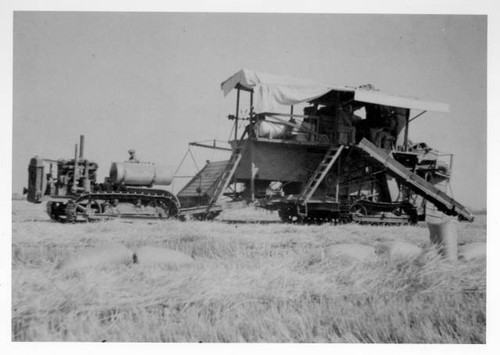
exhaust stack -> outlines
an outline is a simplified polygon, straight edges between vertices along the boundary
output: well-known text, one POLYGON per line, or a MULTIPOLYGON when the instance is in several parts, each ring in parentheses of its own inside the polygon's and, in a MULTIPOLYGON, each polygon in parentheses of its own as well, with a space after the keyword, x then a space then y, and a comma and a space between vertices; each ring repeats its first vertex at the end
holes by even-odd
POLYGON ((85 137, 84 135, 80 135, 80 151, 79 158, 82 159, 84 158, 84 145, 85 137))

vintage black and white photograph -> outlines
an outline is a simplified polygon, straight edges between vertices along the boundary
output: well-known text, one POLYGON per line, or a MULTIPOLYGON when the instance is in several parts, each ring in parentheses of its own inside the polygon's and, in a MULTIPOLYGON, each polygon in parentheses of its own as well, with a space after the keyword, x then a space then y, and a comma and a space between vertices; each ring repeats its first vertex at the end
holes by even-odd
POLYGON ((11 257, 11 342, 244 343, 486 344, 487 185, 487 13, 390 13, 167 11, 63 11, 22 9, 13 11, 11 257))

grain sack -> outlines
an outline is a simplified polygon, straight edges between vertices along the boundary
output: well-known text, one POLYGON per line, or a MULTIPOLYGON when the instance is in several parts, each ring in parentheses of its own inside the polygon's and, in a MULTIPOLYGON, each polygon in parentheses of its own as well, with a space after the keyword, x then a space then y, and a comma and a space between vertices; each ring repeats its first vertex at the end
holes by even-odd
POLYGON ((471 243, 460 246, 458 249, 459 258, 468 261, 473 259, 486 258, 487 253, 486 244, 486 243, 482 242, 474 242, 476 243, 471 243))
POLYGON ((332 257, 345 256, 361 261, 369 261, 374 260, 376 256, 374 247, 358 244, 338 244, 330 247, 325 250, 325 255, 332 257))
POLYGON ((139 264, 153 264, 176 265, 180 265, 192 262, 193 258, 181 252, 169 249, 164 248, 144 246, 139 248, 135 252, 135 262, 139 264))
POLYGON ((61 261, 56 267, 58 269, 65 269, 63 270, 96 267, 108 265, 128 264, 133 262, 133 252, 121 244, 105 244, 89 249, 87 249, 77 252, 61 261))
POLYGON ((391 260, 398 259, 407 259, 414 258, 418 256, 422 253, 422 249, 414 244, 402 242, 395 242, 391 244, 390 243, 389 248, 388 255, 391 260))

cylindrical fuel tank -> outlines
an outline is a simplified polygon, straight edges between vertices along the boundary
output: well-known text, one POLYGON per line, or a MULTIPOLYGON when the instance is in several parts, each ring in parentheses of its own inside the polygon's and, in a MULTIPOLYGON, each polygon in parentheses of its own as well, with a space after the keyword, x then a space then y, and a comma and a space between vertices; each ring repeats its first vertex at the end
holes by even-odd
POLYGON ((136 186, 165 185, 170 185, 173 179, 173 177, 169 170, 151 163, 120 162, 116 162, 111 165, 110 176, 111 183, 116 184, 122 184, 136 186))

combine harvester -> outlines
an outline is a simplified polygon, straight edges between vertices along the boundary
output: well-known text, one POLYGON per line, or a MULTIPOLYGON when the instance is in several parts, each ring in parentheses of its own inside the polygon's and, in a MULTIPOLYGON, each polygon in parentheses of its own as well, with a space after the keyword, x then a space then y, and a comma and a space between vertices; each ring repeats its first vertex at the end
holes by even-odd
MULTIPOLYGON (((185 217, 190 215, 200 219, 211 219, 226 209, 254 205, 269 210, 277 210, 282 221, 294 223, 354 222, 376 224, 413 224, 424 219, 429 208, 471 223, 474 218, 465 207, 446 194, 451 175, 453 158, 452 154, 442 154, 422 143, 414 144, 409 139, 409 123, 426 112, 448 112, 448 105, 384 94, 369 85, 358 87, 323 85, 305 80, 241 70, 220 84, 225 95, 236 89, 236 113, 228 118, 234 121, 234 138, 230 141, 231 155, 227 161, 209 162, 176 195, 151 187, 160 184, 168 185, 173 177, 160 171, 153 165, 134 163, 114 163, 106 184, 95 183, 96 164, 83 159, 83 153, 69 161, 57 161, 58 169, 57 182, 62 192, 50 182, 52 178, 43 167, 50 161, 33 158, 30 165, 28 201, 39 202, 44 194, 52 197, 47 209, 52 218, 61 221, 88 220, 117 217, 154 218, 185 217), (249 94, 248 117, 239 117, 241 92, 249 94), (122 206, 131 205, 135 208, 146 207, 146 212, 121 213, 122 206), (243 121, 245 127, 239 136, 238 128, 243 121), (412 110, 420 111, 411 118, 412 110), (61 183, 61 175, 68 177, 61 183), (57 203, 55 196, 64 200, 57 203), (293 113, 300 107, 301 113, 293 113)), ((190 143, 216 149, 221 147, 190 143)))
POLYGON ((226 206, 243 201, 270 210, 277 210, 283 222, 325 222, 329 221, 394 224, 411 224, 424 219, 429 207, 465 221, 473 221, 473 216, 465 207, 446 194, 452 171, 452 154, 440 154, 423 143, 415 144, 409 140, 409 123, 427 111, 448 112, 448 105, 384 94, 369 85, 358 87, 323 85, 306 80, 241 70, 220 84, 225 96, 236 89, 236 113, 228 118, 234 120, 234 138, 231 142, 232 154, 228 161, 208 163, 177 195, 183 207, 206 208, 201 217, 212 217, 225 208, 217 205, 223 195, 230 200, 226 206), (249 117, 239 117, 241 93, 249 94, 249 117), (241 121, 247 123, 242 133, 238 136, 238 128, 241 121), (293 112, 300 104, 303 110, 298 114, 293 112), (412 118, 409 113, 414 110, 419 111, 412 118))

